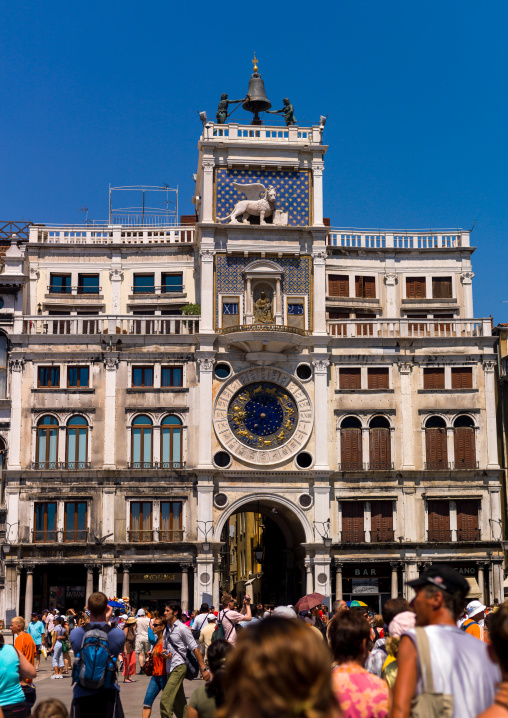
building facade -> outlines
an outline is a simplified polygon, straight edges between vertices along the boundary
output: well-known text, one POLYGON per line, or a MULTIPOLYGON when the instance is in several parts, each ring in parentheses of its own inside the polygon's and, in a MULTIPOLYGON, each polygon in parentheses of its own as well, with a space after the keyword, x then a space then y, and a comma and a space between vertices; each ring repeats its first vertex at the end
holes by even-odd
POLYGON ((82 606, 93 588, 140 603, 179 597, 186 608, 207 600, 217 605, 220 589, 231 586, 230 526, 239 526, 236 514, 263 515, 263 564, 242 567, 242 576, 257 574, 260 599, 290 602, 313 590, 332 598, 361 598, 377 609, 387 597, 410 593, 404 584, 431 562, 448 562, 475 582, 484 600, 502 599, 501 480, 496 432, 495 343, 489 320, 474 319, 470 236, 466 231, 335 230, 323 217, 324 126, 262 126, 205 122, 200 140, 195 192, 196 224, 179 226, 31 226, 28 242, 11 244, 0 280, 0 327, 5 341, 4 399, 0 399, 0 436, 4 444, 4 536, 0 612, 6 618, 54 604, 82 606))

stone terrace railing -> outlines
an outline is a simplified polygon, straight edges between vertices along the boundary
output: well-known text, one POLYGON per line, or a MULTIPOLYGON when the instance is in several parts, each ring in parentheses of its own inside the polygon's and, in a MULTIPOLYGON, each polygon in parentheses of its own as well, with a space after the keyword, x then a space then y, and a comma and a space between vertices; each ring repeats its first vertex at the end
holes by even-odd
POLYGON ((328 246, 352 249, 357 248, 383 248, 427 250, 432 249, 444 249, 470 246, 469 232, 458 229, 450 230, 377 230, 337 229, 330 229, 328 237, 328 246))
POLYGON ((111 315, 83 316, 38 316, 27 316, 23 318, 23 333, 33 335, 53 335, 57 334, 72 335, 115 334, 140 335, 144 334, 155 335, 191 335, 199 332, 200 316, 186 316, 153 316, 111 315))
POLYGON ((154 227, 134 227, 122 225, 85 225, 78 226, 38 225, 30 226, 29 243, 62 244, 156 244, 181 243, 192 243, 195 239, 195 229, 194 225, 154 227))
POLYGON ((221 137, 232 140, 236 139, 278 143, 284 142, 302 144, 322 144, 322 132, 323 128, 320 124, 310 127, 288 126, 270 126, 266 125, 258 126, 248 124, 232 123, 221 125, 210 122, 204 125, 201 140, 213 140, 221 137))
POLYGON ((399 319, 375 319, 366 321, 361 319, 327 320, 327 326, 328 334, 338 337, 349 338, 366 338, 370 337, 395 338, 403 337, 416 338, 425 338, 480 337, 491 336, 491 319, 487 319, 421 320, 403 318, 399 319))

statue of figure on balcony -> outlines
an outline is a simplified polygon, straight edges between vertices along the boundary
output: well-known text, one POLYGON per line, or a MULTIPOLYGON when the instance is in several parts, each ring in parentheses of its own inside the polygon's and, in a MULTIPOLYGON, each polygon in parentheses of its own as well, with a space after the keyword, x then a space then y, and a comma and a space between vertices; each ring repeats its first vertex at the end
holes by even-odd
POLYGON ((274 322, 272 303, 271 299, 267 297, 265 292, 262 291, 259 298, 254 305, 254 323, 266 324, 270 324, 274 322))
POLYGON ((284 115, 284 119, 287 126, 295 125, 296 121, 296 118, 294 114, 294 108, 290 102, 289 98, 284 98, 283 101, 284 107, 277 111, 266 110, 268 114, 280 114, 284 115))
POLYGON ((228 108, 230 104, 238 104, 243 102, 249 98, 248 94, 245 98, 237 100, 229 100, 227 92, 221 95, 221 99, 218 106, 217 115, 216 113, 217 124, 225 124, 228 117, 230 113, 228 115, 228 108))

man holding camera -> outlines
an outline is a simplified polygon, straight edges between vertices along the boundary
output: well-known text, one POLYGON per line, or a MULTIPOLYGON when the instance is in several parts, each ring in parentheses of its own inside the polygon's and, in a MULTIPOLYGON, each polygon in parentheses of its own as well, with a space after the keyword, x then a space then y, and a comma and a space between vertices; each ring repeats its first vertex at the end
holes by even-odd
POLYGON ((244 596, 243 603, 242 612, 235 611, 236 602, 230 594, 223 594, 221 601, 223 608, 218 615, 218 621, 222 624, 226 641, 234 645, 237 637, 236 625, 242 621, 245 622, 251 621, 252 618, 250 602, 251 600, 249 596, 244 596))

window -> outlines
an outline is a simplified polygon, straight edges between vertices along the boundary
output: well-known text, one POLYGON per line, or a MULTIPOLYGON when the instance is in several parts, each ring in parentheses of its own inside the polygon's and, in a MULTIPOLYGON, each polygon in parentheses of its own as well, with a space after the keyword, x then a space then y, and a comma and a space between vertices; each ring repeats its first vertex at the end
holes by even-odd
POLYGON ((472 380, 472 368, 468 368, 462 367, 458 368, 452 367, 451 373, 452 385, 452 389, 470 389, 473 387, 472 380))
POLYGON ((339 368, 339 386, 341 390, 348 390, 361 389, 361 368, 339 368))
POLYGON ((86 275, 80 274, 78 277, 78 294, 100 294, 99 279, 99 275, 86 275))
POLYGON ((423 387, 427 390, 431 390, 444 389, 445 385, 445 377, 444 368, 437 368, 434 367, 430 368, 423 368, 423 387))
POLYGON ((183 387, 183 367, 179 366, 171 366, 169 367, 162 367, 161 378, 161 387, 183 387))
POLYGON ((349 277, 346 275, 333 275, 329 274, 328 278, 329 296, 334 297, 349 297, 349 277))
POLYGON ((130 521, 129 542, 147 542, 152 541, 153 534, 152 529, 152 502, 139 502, 135 501, 130 503, 130 521))
POLYGON ((67 376, 67 385, 69 388, 80 387, 89 387, 89 366, 69 366, 67 376))
POLYGON ((60 386, 60 367, 56 366, 50 366, 46 367, 38 367, 38 388, 54 388, 60 386))
POLYGON ((369 468, 372 470, 388 470, 392 468, 391 463, 391 448, 390 425, 387 419, 381 416, 376 416, 370 421, 369 430, 369 468))
POLYGON ((340 471, 359 471, 363 470, 361 423, 356 417, 348 417, 342 421, 341 428, 341 458, 340 471))
POLYGON ((359 543, 365 541, 364 522, 364 501, 344 501, 342 504, 342 543, 359 543))
POLYGON ((154 293, 155 290, 154 285, 154 274, 134 274, 133 281, 133 293, 154 293))
POLYGON ((355 276, 355 296, 358 298, 376 298, 375 283, 375 278, 371 277, 355 276))
POLYGON ((389 389, 389 372, 388 368, 368 368, 367 374, 368 376, 368 388, 373 390, 378 389, 389 389))
POLYGON ((428 541, 451 541, 449 500, 428 500, 428 541))
POLYGON ((426 296, 426 282, 425 277, 411 277, 406 279, 406 298, 416 299, 425 298, 426 296))
POLYGON ((170 274, 162 273, 162 284, 161 289, 162 293, 176 292, 183 293, 183 274, 170 274))
POLYGON ((162 468, 183 468, 182 457, 182 428, 181 421, 176 416, 168 416, 163 419, 161 426, 161 456, 162 468))
POLYGON ((57 514, 57 505, 55 501, 50 503, 36 503, 34 509, 35 513, 34 520, 34 534, 33 536, 34 542, 53 542, 57 540, 56 522, 57 514))
POLYGON ((458 416, 454 422, 454 469, 476 469, 476 464, 475 437, 474 421, 468 416, 458 416))
POLYGON ((88 465, 87 458, 88 425, 84 417, 80 416, 74 416, 68 421, 67 428, 66 463, 66 468, 71 470, 78 469, 86 469, 88 465))
POLYGON ((162 501, 160 505, 160 524, 159 541, 181 541, 183 538, 182 523, 182 501, 162 501))
POLYGON ((142 415, 136 417, 132 423, 132 468, 152 468, 152 421, 148 416, 142 415))
POLYGON ((87 506, 86 502, 69 502, 65 504, 64 517, 64 541, 73 542, 86 541, 87 537, 87 506))
POLYGON ((479 501, 475 499, 461 499, 456 501, 457 521, 457 539, 460 541, 471 541, 480 540, 479 519, 479 501))
POLYGON ((436 299, 447 298, 452 298, 452 277, 432 277, 432 297, 436 299))
POLYGON ((153 380, 154 374, 153 367, 148 367, 133 367, 132 372, 132 387, 153 387, 153 380))
POLYGON ((50 293, 60 293, 71 294, 71 274, 56 274, 50 273, 50 285, 49 289, 50 293))
POLYGON ((44 416, 39 420, 37 428, 36 465, 37 469, 57 469, 58 438, 58 422, 53 416, 44 416))
POLYGON ((440 417, 435 416, 429 418, 426 423, 425 430, 426 452, 426 470, 441 470, 448 469, 446 425, 444 420, 440 417))
POLYGON ((381 501, 371 501, 371 543, 382 541, 394 541, 393 520, 393 508, 392 501, 387 500, 381 501))

